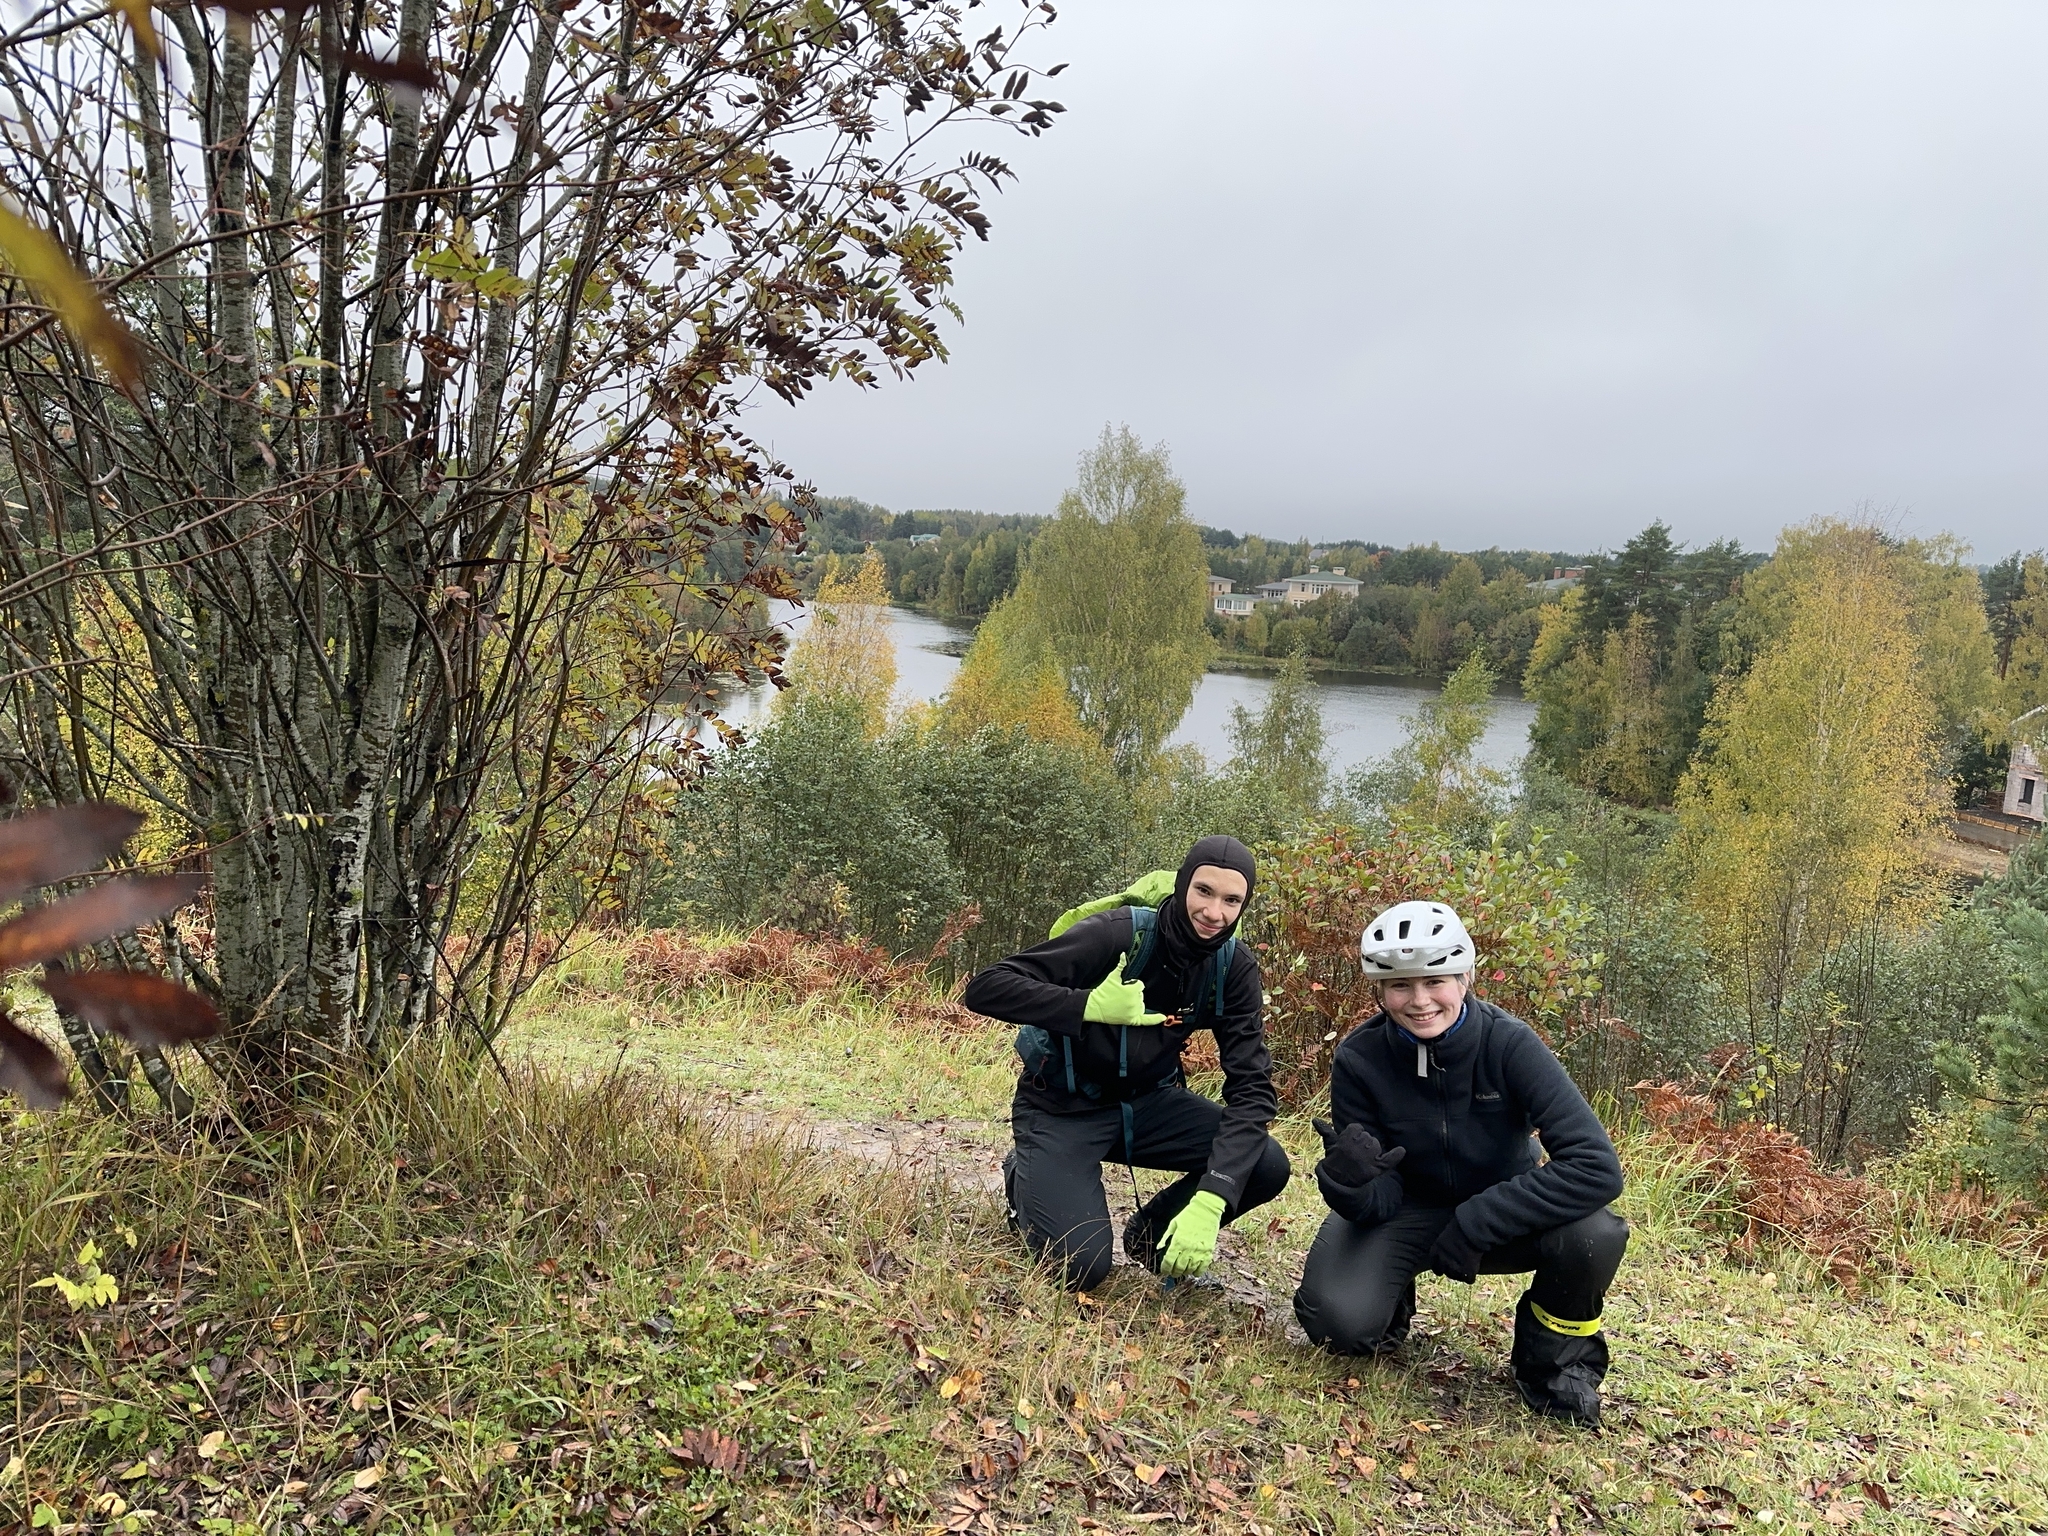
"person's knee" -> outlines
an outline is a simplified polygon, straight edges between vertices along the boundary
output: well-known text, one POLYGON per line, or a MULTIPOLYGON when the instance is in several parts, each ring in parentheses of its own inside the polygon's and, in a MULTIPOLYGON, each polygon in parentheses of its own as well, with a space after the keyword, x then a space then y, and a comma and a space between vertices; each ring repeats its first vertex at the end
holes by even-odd
POLYGON ((1319 1284, 1306 1276, 1293 1301, 1296 1316, 1311 1343, 1339 1355, 1372 1355, 1383 1347, 1393 1314, 1393 1308, 1362 1296, 1319 1284))
POLYGON ((1623 1257, 1630 1237, 1630 1229, 1627 1221, 1609 1208, 1604 1207, 1574 1224, 1595 1266, 1611 1269, 1618 1268, 1623 1257))
POLYGON ((1096 1290, 1109 1279, 1113 1265, 1113 1249, 1107 1240, 1100 1243, 1087 1243, 1065 1248, 1061 1255, 1065 1288, 1071 1291, 1083 1292, 1096 1290))
POLYGON ((1241 1209, 1246 1209, 1272 1201, 1282 1193, 1290 1180, 1292 1172, 1290 1159, 1275 1138, 1267 1136, 1259 1159, 1248 1178, 1246 1195, 1241 1209))
POLYGON ((1630 1236, 1629 1224, 1611 1209, 1604 1207, 1556 1230, 1557 1253, 1572 1269, 1590 1276, 1610 1276, 1619 1268, 1630 1236))

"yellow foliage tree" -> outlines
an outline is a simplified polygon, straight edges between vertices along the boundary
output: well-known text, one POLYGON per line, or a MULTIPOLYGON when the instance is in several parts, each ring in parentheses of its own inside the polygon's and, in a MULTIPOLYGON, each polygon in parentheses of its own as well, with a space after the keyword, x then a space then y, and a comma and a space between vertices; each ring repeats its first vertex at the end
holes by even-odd
POLYGON ((1002 606, 1006 626, 994 633, 985 624, 975 650, 1001 642, 1018 653, 1000 664, 1011 678, 1034 679, 1041 658, 1056 664, 1080 719, 1102 743, 1126 778, 1136 775, 1171 734, 1188 707, 1215 648, 1206 628, 1207 568, 1199 531, 1184 512, 1185 489, 1173 474, 1164 447, 1147 449, 1128 428, 1106 429, 1096 447, 1081 458, 1077 486, 1063 496, 1057 516, 1038 533, 1015 592, 1002 606))
POLYGON ((895 650, 889 627, 886 569, 880 555, 871 549, 858 567, 849 575, 835 556, 830 559, 811 607, 811 622, 792 650, 787 669, 789 689, 777 699, 778 708, 790 698, 838 696, 857 700, 867 717, 870 735, 879 735, 886 725, 896 677, 895 650))
POLYGON ((1753 1044, 1796 1049, 1780 1032, 1788 997, 1800 981, 1886 920, 1909 920, 1928 885, 1914 844, 1944 810, 1948 792, 1936 769, 1939 710, 1930 694, 1909 599, 1891 548, 1863 530, 1802 545, 1797 576, 1780 591, 1782 627, 1761 649, 1748 673, 1726 685, 1713 701, 1702 751, 1680 785, 1676 873, 1749 1019, 1753 1044))
POLYGON ((1035 739, 1067 747, 1100 748, 1100 739, 1083 724, 1057 662, 1030 635, 1021 633, 1016 613, 1007 600, 997 605, 982 626, 937 714, 941 726, 965 735, 986 726, 1021 727, 1035 739))
POLYGON ((1807 589, 1820 569, 1855 549, 1857 558, 1881 559, 1897 586, 1896 599, 1915 642, 1923 689, 1936 710, 1936 731, 1950 745, 1988 724, 1985 711, 1993 704, 1997 682, 1993 647, 1978 574, 1965 560, 1968 548, 1949 534, 1926 539, 1899 539, 1866 522, 1817 519, 1783 531, 1771 562, 1746 579, 1734 628, 1738 645, 1754 654, 1786 633, 1797 594, 1807 589))
POLYGON ((2048 702, 2048 559, 2037 553, 2027 557, 2022 566, 2020 592, 2014 604, 2015 633, 2000 690, 1998 714, 2001 726, 2048 702))

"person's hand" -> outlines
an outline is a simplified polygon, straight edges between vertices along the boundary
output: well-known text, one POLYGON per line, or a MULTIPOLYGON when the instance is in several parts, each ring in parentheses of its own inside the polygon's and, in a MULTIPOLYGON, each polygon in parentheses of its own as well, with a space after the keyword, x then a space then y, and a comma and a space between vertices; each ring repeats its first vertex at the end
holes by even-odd
POLYGON ((1444 1277, 1469 1285, 1476 1281, 1479 1266, 1483 1259, 1483 1252, 1475 1247, 1454 1213, 1436 1239, 1429 1256, 1429 1266, 1444 1277))
POLYGON ((1198 1191, 1166 1227, 1160 1254, 1160 1275, 1170 1279, 1187 1279, 1204 1273, 1213 1262, 1219 1233, 1226 1208, 1223 1198, 1209 1191, 1198 1191))
POLYGON ((1360 1122, 1351 1124, 1339 1135, 1330 1121, 1312 1120, 1312 1126, 1322 1137, 1325 1147, 1324 1170, 1333 1181, 1348 1187, 1362 1186, 1397 1166, 1406 1157, 1405 1147, 1385 1149, 1360 1122))
POLYGON ((1129 958, 1127 953, 1120 957, 1108 976, 1089 994, 1084 1009, 1084 1021, 1115 1026, 1158 1026, 1168 1022, 1167 1016, 1146 1010, 1143 982, 1123 980, 1123 969, 1129 958))

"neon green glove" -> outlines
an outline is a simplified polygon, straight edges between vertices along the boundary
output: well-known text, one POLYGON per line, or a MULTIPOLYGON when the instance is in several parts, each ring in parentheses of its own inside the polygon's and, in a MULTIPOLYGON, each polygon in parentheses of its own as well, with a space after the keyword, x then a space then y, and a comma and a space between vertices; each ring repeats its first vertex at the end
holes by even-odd
POLYGON ((1107 976, 1089 995, 1084 1008, 1084 1021, 1116 1026, 1157 1026, 1166 1022, 1166 1015, 1146 1011, 1143 983, 1123 980, 1123 969, 1129 958, 1126 952, 1107 976))
POLYGON ((1227 1208, 1222 1197, 1206 1190, 1194 1195, 1185 1208, 1169 1222, 1165 1230, 1160 1262, 1160 1275, 1173 1279, 1190 1278, 1204 1273, 1213 1263, 1219 1232, 1227 1208))

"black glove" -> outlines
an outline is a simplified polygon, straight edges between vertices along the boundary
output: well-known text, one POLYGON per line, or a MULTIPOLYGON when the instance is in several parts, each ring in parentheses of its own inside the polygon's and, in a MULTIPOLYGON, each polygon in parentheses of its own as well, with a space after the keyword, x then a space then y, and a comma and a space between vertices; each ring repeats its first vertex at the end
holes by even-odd
POLYGON ((1429 1255, 1429 1267, 1445 1277, 1466 1284, 1475 1283, 1483 1252, 1473 1245, 1458 1219, 1454 1214, 1436 1239, 1429 1255))
POLYGON ((1331 1122, 1319 1119, 1311 1122, 1325 1143, 1324 1173, 1336 1183, 1351 1187, 1362 1186, 1394 1168, 1405 1158, 1405 1148, 1383 1149, 1377 1139, 1360 1123, 1351 1124, 1339 1135, 1331 1122))

